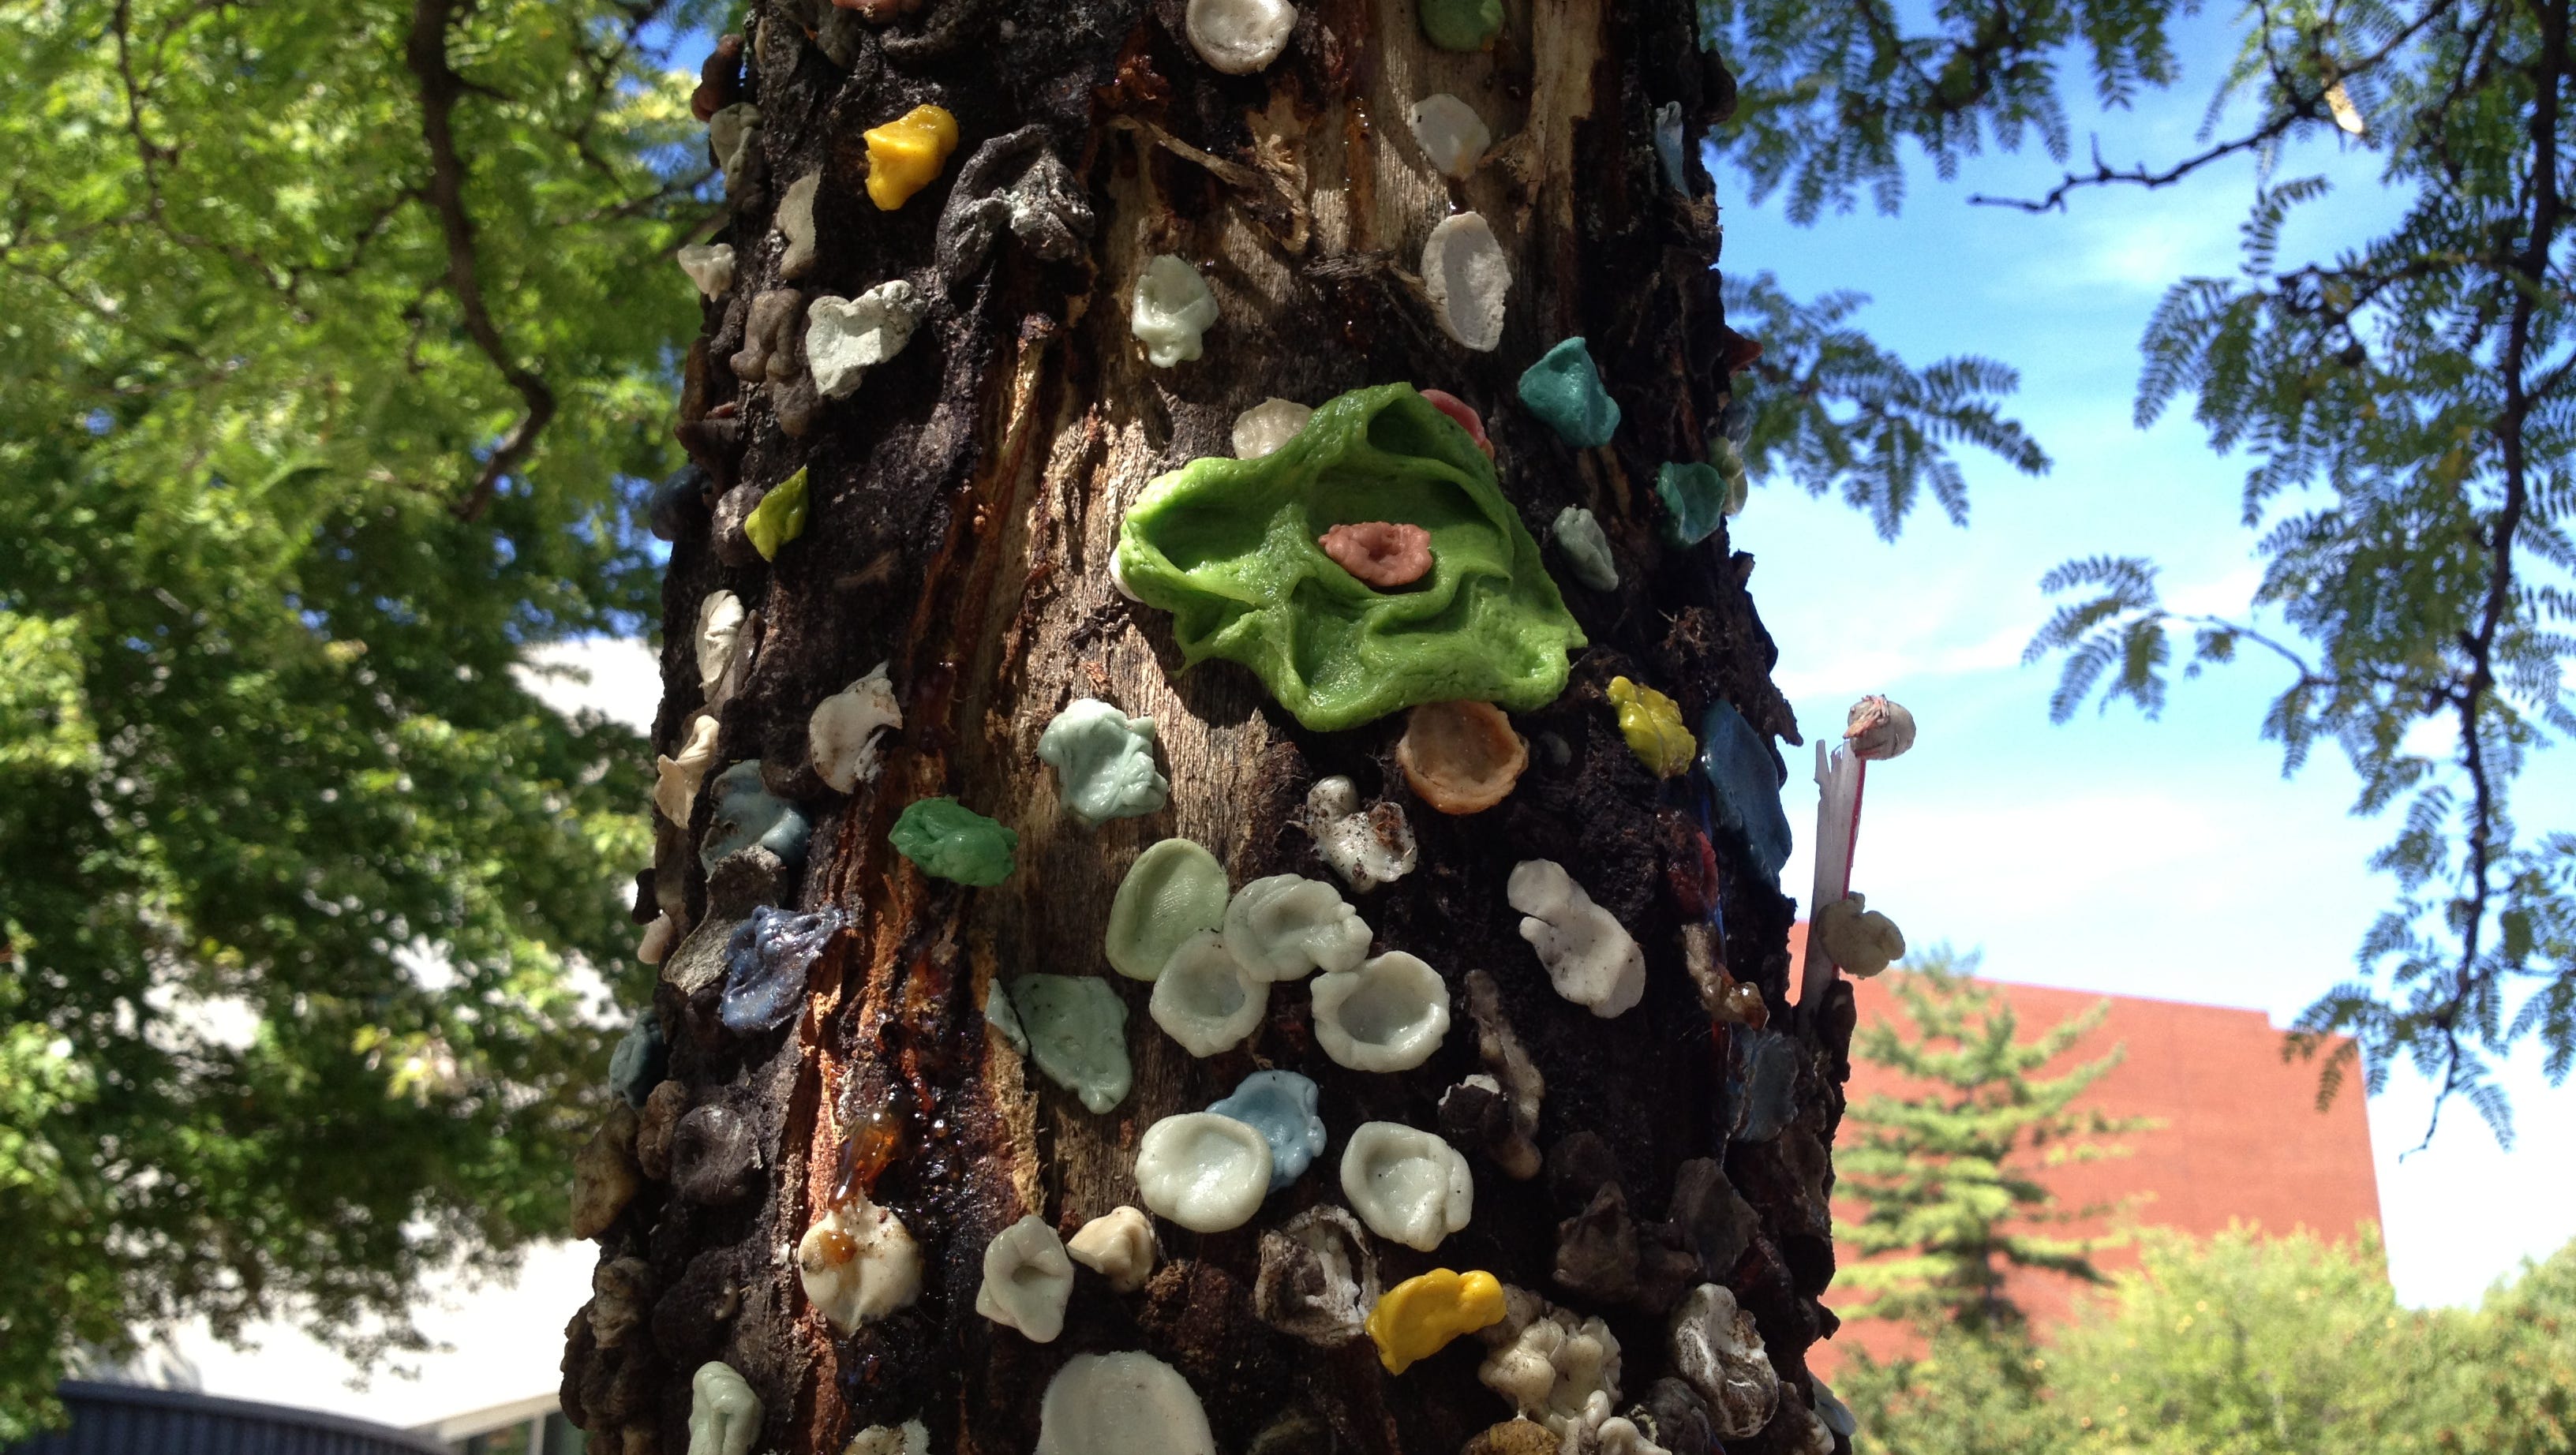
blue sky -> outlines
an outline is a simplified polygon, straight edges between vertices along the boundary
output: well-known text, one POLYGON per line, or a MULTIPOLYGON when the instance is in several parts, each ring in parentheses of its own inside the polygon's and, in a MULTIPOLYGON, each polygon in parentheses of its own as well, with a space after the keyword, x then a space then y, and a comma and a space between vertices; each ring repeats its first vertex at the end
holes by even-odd
MULTIPOLYGON (((2260 1009, 2282 1024, 2353 969, 2353 947, 2394 889, 2366 865, 2393 825, 2349 816, 2355 779, 2329 751, 2288 781, 2256 727, 2283 674, 2258 658, 2177 688, 2161 721, 2144 721, 2126 705, 2054 728, 2046 715, 2054 664, 2019 667, 2020 649, 2050 609, 2036 582, 2057 561, 2097 553, 2146 554, 2164 564, 2168 599, 2191 610, 2241 612, 2258 576, 2251 535, 2238 524, 2244 463, 2211 453, 2185 399, 2150 431, 2131 424, 2141 331, 2165 286, 2186 274, 2230 274, 2256 173, 2247 161, 2162 191, 2104 190, 2078 195, 2066 215, 1969 206, 1970 193, 2030 195, 2060 172, 2036 154, 1972 160, 1953 184, 1916 165, 1900 219, 1864 210, 1799 229, 1719 166, 1725 268, 1776 274, 1794 296, 1851 288, 1874 298, 1855 322, 1917 366, 1951 353, 1985 354, 2018 368, 2024 385, 2010 405, 2055 459, 2037 480, 1972 455, 1969 527, 1921 512, 1893 545, 1838 500, 1812 500, 1787 484, 1758 485, 1733 539, 1759 561, 1750 584, 1782 652, 1778 675, 1811 739, 1863 692, 1886 691, 1916 711, 1922 731, 1915 753, 1872 774, 1854 881, 1916 940, 1983 949, 1985 973, 2000 979, 2260 1009)), ((2392 1275, 2408 1303, 2471 1302, 2496 1277, 2576 1236, 2564 1169, 2576 1165, 2576 1087, 2551 1089, 2529 1055, 2508 1070, 2519 1139, 2506 1154, 2466 1105, 2452 1107, 2430 1148, 2400 1160, 2423 1136, 2429 1088, 2402 1072, 2370 1109, 2392 1275)), ((2186 79, 2130 114, 2078 113, 2078 156, 2091 129, 2114 164, 2185 154, 2229 42, 2225 15, 2188 20, 2177 35, 2186 79)), ((2279 176, 2330 175, 2337 191, 2291 226, 2284 259, 2365 239, 2395 210, 2370 157, 2323 147, 2285 157, 2279 176)), ((2546 806, 2576 803, 2576 777, 2563 750, 2539 755, 2520 790, 2526 829, 2565 827, 2546 806)), ((1792 823, 1811 831, 1815 791, 1800 763, 1788 789, 1792 823)), ((1802 895, 1812 873, 1803 843, 1783 882, 1802 895)))

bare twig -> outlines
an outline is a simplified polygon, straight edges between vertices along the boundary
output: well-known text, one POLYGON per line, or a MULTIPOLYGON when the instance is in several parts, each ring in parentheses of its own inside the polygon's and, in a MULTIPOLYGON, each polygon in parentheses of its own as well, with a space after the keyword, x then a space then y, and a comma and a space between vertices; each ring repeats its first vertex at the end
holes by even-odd
POLYGON ((1289 220, 1287 235, 1276 239, 1292 254, 1303 253, 1310 235, 1310 218, 1301 196, 1291 182, 1276 174, 1220 158, 1177 137, 1152 122, 1121 113, 1108 118, 1109 127, 1125 131, 1197 165, 1231 186, 1258 197, 1266 192, 1275 192, 1289 220))
POLYGON ((2291 665, 2298 675, 2300 687, 2332 688, 2337 685, 2335 679, 2317 672, 2301 653, 2274 638, 2233 620, 2210 614, 2173 614, 2170 619, 2185 625, 2215 629, 2267 649, 2291 665))
POLYGON ((2102 160, 2096 139, 2093 172, 2084 174, 2069 172, 2048 192, 2037 198, 1999 197, 1981 193, 1970 195, 1970 205, 2013 208, 2033 213, 2063 210, 2069 196, 2082 188, 2129 183, 2152 191, 2181 181, 2212 163, 2268 145, 2301 121, 2321 119, 2325 115, 2321 98, 2296 103, 2256 130, 2211 147, 2164 168, 2152 170, 2142 165, 2124 169, 2114 169, 2102 160))

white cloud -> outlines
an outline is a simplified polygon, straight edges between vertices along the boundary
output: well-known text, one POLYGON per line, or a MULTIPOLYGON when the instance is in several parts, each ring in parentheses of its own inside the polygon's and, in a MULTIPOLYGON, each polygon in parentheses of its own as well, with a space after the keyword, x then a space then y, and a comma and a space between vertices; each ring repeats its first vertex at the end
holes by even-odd
POLYGON ((2530 1056, 2507 1066, 2501 1078, 2514 1105, 2517 1140, 2510 1152, 2500 1147, 2472 1107, 2460 1102, 2445 1108, 2439 1134, 2420 1152, 2431 1102, 2430 1086, 2409 1071, 2398 1072, 2368 1109, 2391 1276, 2401 1301, 2410 1305, 2473 1304, 2493 1282, 2512 1273, 2523 1258, 2543 1259, 2576 1236, 2576 1202, 2568 1197, 2568 1169, 2576 1166, 2576 1086, 2549 1087, 2530 1056))
POLYGON ((2254 595, 2261 585, 2262 573, 2259 567, 2250 563, 2225 574, 2165 587, 2163 595, 2167 607, 2178 614, 2220 616, 2241 622, 2246 619, 2254 595))
POLYGON ((516 671, 522 686, 565 715, 588 708, 643 732, 649 732, 661 693, 659 661, 647 644, 635 639, 591 638, 542 646, 530 653, 530 664, 516 671))
MULTIPOLYGON (((2224 275, 2235 271, 2238 214, 2219 206, 2188 208, 2151 208, 2152 221, 2135 215, 2104 217, 2085 229, 2088 235, 2080 261, 2069 271, 2072 277, 2159 296, 2181 277, 2224 275)), ((2139 209, 2123 207, 2118 212, 2135 213, 2139 209)))
POLYGON ((1855 699, 1869 693, 1894 693, 1907 683, 2017 667, 2031 632, 2023 626, 2005 626, 1979 641, 1939 643, 1937 627, 1917 633, 1911 642, 1880 637, 1852 638, 1834 643, 1840 653, 1820 661, 1783 662, 1773 680, 1792 701, 1837 696, 1855 699))
POLYGON ((170 1344, 208 1394, 317 1409, 405 1428, 556 1389, 566 1321, 587 1300, 597 1249, 586 1243, 551 1243, 532 1250, 515 1281, 474 1286, 453 1277, 435 1279, 415 1314, 426 1334, 448 1347, 396 1359, 392 1369, 362 1372, 338 1351, 284 1324, 264 1323, 248 1329, 249 1349, 217 1342, 200 1319, 182 1327, 170 1344))

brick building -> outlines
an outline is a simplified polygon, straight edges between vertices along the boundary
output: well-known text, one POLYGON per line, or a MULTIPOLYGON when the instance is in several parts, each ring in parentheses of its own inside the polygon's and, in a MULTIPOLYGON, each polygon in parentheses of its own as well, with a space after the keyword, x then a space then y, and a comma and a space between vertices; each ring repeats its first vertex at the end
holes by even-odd
MULTIPOLYGON (((2378 1221, 2379 1203, 2364 1103, 2357 1085, 2348 1082, 2331 1105, 2317 1108, 2318 1063, 2283 1060, 2283 1035, 2262 1012, 1981 981, 2015 1011, 2027 1040, 2107 999, 2112 1005, 2103 1025, 2066 1055, 2066 1066, 2101 1057, 2118 1044, 2126 1056, 2078 1102, 2115 1117, 2155 1118, 2161 1125, 2116 1139, 2128 1156, 2032 1170, 2065 1207, 2106 1204, 2122 1208, 2109 1218, 2049 1230, 2051 1236, 2085 1237, 2111 1232, 2113 1223, 2170 1228, 2199 1236, 2223 1232, 2233 1221, 2285 1233, 2298 1226, 2341 1241, 2378 1221)), ((2070 1313, 2079 1285, 2060 1276, 2015 1271, 2006 1286, 2042 1331, 2070 1313)), ((1825 1302, 1848 1320, 1829 1348, 1863 1347, 1883 1357, 1909 1347, 1913 1338, 1887 1321, 1852 1319, 1865 1295, 1829 1292, 1825 1302)), ((1901 972, 1858 986, 1860 1022, 1903 1018, 1890 984, 1901 972)), ((1877 1093, 1904 1096, 1901 1078, 1856 1059, 1848 1092, 1853 1104, 1877 1093)), ((2106 1272, 2135 1262, 2134 1248, 2112 1245, 2095 1253, 2106 1272)), ((1854 1221, 1864 1209, 1850 1198, 1837 1197, 1837 1220, 1854 1221)))

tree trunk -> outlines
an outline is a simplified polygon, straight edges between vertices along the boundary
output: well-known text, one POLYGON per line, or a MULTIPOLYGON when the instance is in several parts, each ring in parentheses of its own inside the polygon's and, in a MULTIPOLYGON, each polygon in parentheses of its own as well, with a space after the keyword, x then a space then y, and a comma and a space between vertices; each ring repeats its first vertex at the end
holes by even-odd
POLYGON ((861 1429, 921 1420, 934 1450, 1031 1451, 1050 1378, 1077 1353, 1144 1349, 1187 1378, 1223 1451, 1457 1452, 1515 1408, 1476 1377, 1487 1346, 1471 1336, 1393 1376, 1364 1337, 1317 1346, 1272 1326, 1256 1307, 1265 1233, 1306 1207, 1344 1202, 1336 1167, 1362 1121, 1440 1129, 1442 1094, 1482 1067, 1464 979, 1482 969, 1547 1085, 1536 1137, 1549 1171, 1516 1181, 1472 1134, 1473 1219, 1431 1254, 1372 1238, 1384 1287, 1437 1266, 1484 1270, 1617 1334, 1621 1409, 1644 1403, 1667 1449, 1705 1450, 1665 1332, 1675 1300, 1703 1281, 1728 1286, 1752 1315, 1782 1387, 1774 1412, 1730 1451, 1824 1450, 1802 1353, 1833 1321, 1816 1301, 1833 1271, 1826 1200, 1849 991, 1804 1020, 1788 1003, 1790 903, 1721 829, 1715 912, 1706 911, 1698 771, 1660 782, 1625 744, 1604 687, 1617 674, 1669 691, 1691 723, 1722 698, 1765 738, 1799 739, 1726 533, 1672 547, 1652 486, 1660 464, 1705 460, 1747 346, 1720 316, 1713 189, 1693 156, 1681 191, 1659 169, 1654 112, 1675 102, 1694 137, 1732 101, 1732 81, 1697 45, 1689 0, 1509 0, 1500 41, 1478 55, 1432 49, 1408 0, 1310 0, 1281 58, 1256 76, 1221 75, 1192 50, 1180 4, 940 0, 879 30, 761 0, 744 85, 763 121, 729 221, 740 270, 691 362, 682 438, 733 494, 680 530, 668 571, 660 745, 675 753, 703 699, 693 641, 701 599, 727 588, 757 613, 748 678, 721 708, 721 764, 753 758, 814 825, 803 875, 709 888, 697 858, 716 793, 662 833, 655 888, 696 932, 665 964, 657 998, 671 1080, 642 1116, 644 1179, 602 1233, 601 1295, 568 1330, 566 1410, 607 1452, 678 1451, 689 1440, 693 1371, 723 1360, 764 1402, 756 1450, 840 1452, 861 1429), (1235 416, 1271 395, 1307 402, 1397 380, 1453 392, 1482 411, 1507 499, 1539 540, 1567 505, 1593 509, 1614 544, 1620 586, 1593 592, 1546 555, 1587 638, 1556 701, 1513 717, 1531 766, 1499 807, 1453 818, 1416 799, 1392 757, 1403 713, 1340 732, 1306 730, 1241 666, 1183 663, 1170 613, 1122 600, 1108 572, 1122 517, 1153 478, 1229 447, 1235 416), (1385 949, 1419 954, 1448 984, 1457 1023, 1429 1062, 1395 1074, 1344 1070, 1316 1048, 1306 982, 1275 985, 1267 1018, 1240 1049, 1197 1060, 1148 1018, 1146 985, 1110 973, 1101 949, 1111 897, 1142 847, 1178 835, 1212 849, 1236 886, 1272 873, 1330 878, 1301 822, 1308 788, 1333 773, 1402 811, 1420 842, 1415 872, 1353 899, 1385 949), (1124 1295, 1079 1269, 1061 1337, 1040 1344, 975 1312, 987 1242, 1031 1212, 1066 1234, 1138 1196, 1137 1140, 1158 1117, 1202 1110, 1264 1066, 1317 1081, 1330 1146, 1242 1228, 1204 1235, 1158 1221, 1162 1261, 1148 1286, 1124 1295), (929 309, 910 345, 839 402, 773 365, 765 388, 727 370, 772 289, 847 297, 908 277, 929 309), (1103 979, 1126 1004, 1133 1091, 1101 1115, 1038 1073, 983 1014, 991 984, 1034 972, 1103 979), (1505 895, 1515 863, 1559 861, 1644 947, 1643 1003, 1605 1020, 1555 994, 1505 895), (923 1249, 924 1287, 912 1306, 841 1337, 808 1305, 794 1250, 842 1190, 897 1214, 923 1249), (1097 697, 1157 724, 1170 806, 1089 829, 1065 814, 1036 742, 1060 709, 1097 697), (777 1032, 735 1035, 715 1015, 730 917, 761 894, 850 916, 812 969, 803 1012, 777 1032), (1009 181, 1027 150, 972 164, 985 142, 1033 126, 1087 197, 1097 225, 1058 261, 1004 224, 980 263, 953 238, 974 189, 1009 181), (1432 225, 1460 208, 1490 220, 1513 276, 1501 347, 1476 353, 1444 334, 1417 275, 1432 225), (887 842, 906 804, 947 795, 1018 830, 1017 871, 989 889, 926 877, 887 842), (884 661, 904 713, 879 777, 841 796, 806 766, 811 709, 884 661), (1516 401, 1519 373, 1559 339, 1583 334, 1625 419, 1609 447, 1577 451, 1516 401), (1197 264, 1221 308, 1200 360, 1155 369, 1130 333, 1129 302, 1148 258, 1167 252, 1197 264), (925 103, 953 112, 962 141, 937 181, 896 212, 866 198, 863 132, 925 103), (670 1174, 671 1111, 727 1108, 759 1157, 741 1195, 670 1174), (1410 103, 1443 90, 1467 99, 1501 140, 1463 184, 1434 172, 1407 128, 1410 103), (719 559, 741 503, 805 469, 811 522, 768 563, 719 559), (1685 963, 1694 950, 1761 991, 1772 1030, 1714 1023, 1685 963), (773 207, 818 170, 814 266, 787 283, 773 207), (864 1123, 903 1131, 881 1173, 843 1144, 864 1123))

